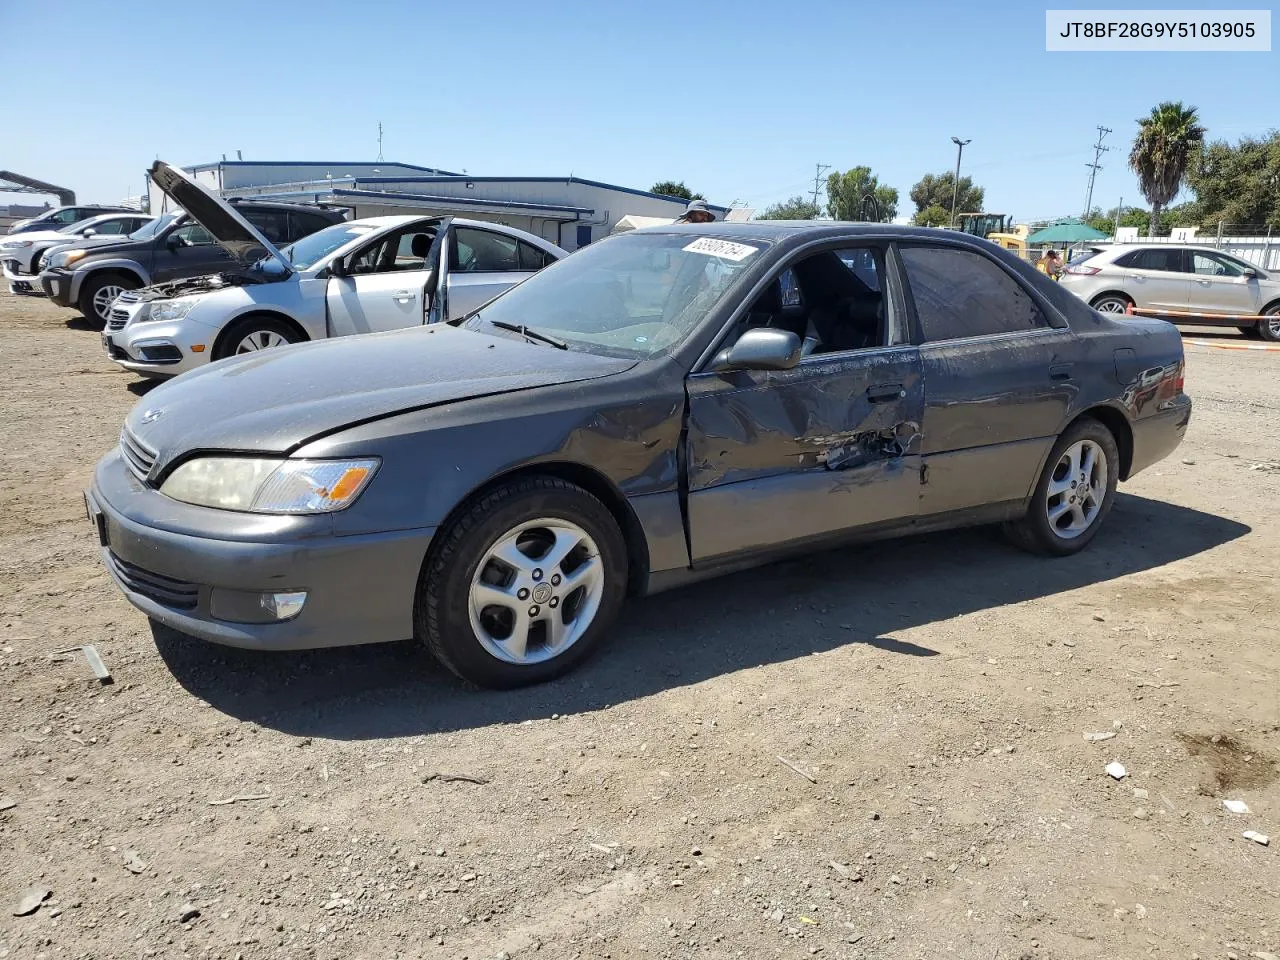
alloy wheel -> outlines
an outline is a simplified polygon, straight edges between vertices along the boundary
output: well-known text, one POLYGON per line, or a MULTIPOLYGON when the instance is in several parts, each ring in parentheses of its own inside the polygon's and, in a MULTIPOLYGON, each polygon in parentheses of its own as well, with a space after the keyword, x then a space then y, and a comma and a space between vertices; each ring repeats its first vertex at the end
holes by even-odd
POLYGON ((242 338, 237 345, 235 352, 238 354, 257 351, 285 345, 290 343, 283 335, 275 331, 267 330, 259 330, 251 333, 242 338))
POLYGON ((1105 313, 1121 314, 1125 313, 1128 307, 1128 303, 1120 298, 1110 297, 1097 302, 1095 308, 1098 312, 1105 313))
POLYGON ((586 633, 600 607, 605 584, 604 566, 597 543, 580 526, 561 519, 539 519, 522 523, 502 536, 487 550, 476 571, 469 593, 469 611, 472 630, 486 651, 499 660, 518 665, 540 663, 562 654, 586 633))
POLYGON ((1108 490, 1108 467, 1106 454, 1099 445, 1091 440, 1081 440, 1068 447, 1062 454, 1047 485, 1045 508, 1049 525, 1056 535, 1064 539, 1074 539, 1092 527, 1100 512, 1108 490))
POLYGON ((125 290, 123 286, 115 284, 108 284, 99 288, 93 296, 93 307, 98 319, 106 322, 109 317, 109 311, 112 304, 125 290))

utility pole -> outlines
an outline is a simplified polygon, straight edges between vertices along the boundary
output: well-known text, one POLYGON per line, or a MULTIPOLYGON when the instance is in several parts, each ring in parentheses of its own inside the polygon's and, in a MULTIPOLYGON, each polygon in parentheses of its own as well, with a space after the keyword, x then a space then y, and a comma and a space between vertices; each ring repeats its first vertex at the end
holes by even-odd
POLYGON ((1118 205, 1116 211, 1114 223, 1113 239, 1118 236, 1119 222, 1121 216, 1123 212, 1123 197, 1121 197, 1118 205))
POLYGON ((812 197, 812 205, 818 210, 818 199, 821 181, 823 175, 827 170, 831 169, 830 165, 818 163, 814 165, 816 169, 812 197))
POLYGON ((378 148, 377 162, 383 162, 384 159, 383 154, 383 127, 380 121, 378 124, 378 148))
POLYGON ((964 146, 971 142, 971 139, 963 140, 954 136, 950 138, 957 146, 957 158, 953 184, 953 199, 951 212, 950 225, 953 230, 955 227, 957 214, 956 207, 958 200, 958 186, 962 153, 964 146))
POLYGON ((1102 168, 1098 161, 1103 153, 1109 151, 1109 147, 1103 146, 1102 142, 1106 135, 1113 132, 1110 128, 1100 125, 1096 128, 1098 132, 1098 141, 1094 144, 1095 154, 1094 161, 1086 165, 1090 170, 1085 208, 1082 218, 1086 218, 1090 215, 1093 191, 1097 172, 1102 168))

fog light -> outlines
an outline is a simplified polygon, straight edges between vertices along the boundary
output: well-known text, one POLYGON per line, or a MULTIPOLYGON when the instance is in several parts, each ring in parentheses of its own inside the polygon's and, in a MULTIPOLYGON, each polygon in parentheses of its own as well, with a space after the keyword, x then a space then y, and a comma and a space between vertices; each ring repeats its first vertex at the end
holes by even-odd
POLYGON ((296 617, 303 608, 308 594, 304 590, 295 592, 265 593, 260 596, 260 604, 264 612, 268 614, 273 620, 284 621, 296 617))

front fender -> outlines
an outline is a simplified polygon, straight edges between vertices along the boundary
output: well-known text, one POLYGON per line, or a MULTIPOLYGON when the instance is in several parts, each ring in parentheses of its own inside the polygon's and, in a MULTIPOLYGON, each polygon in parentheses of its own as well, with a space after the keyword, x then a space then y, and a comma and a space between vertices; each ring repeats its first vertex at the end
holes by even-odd
POLYGON ((111 259, 95 260, 76 266, 72 272, 70 282, 70 297, 73 301, 77 299, 84 280, 94 273, 101 271, 125 272, 134 275, 142 287, 151 286, 151 276, 144 266, 135 260, 124 258, 113 258, 111 259))

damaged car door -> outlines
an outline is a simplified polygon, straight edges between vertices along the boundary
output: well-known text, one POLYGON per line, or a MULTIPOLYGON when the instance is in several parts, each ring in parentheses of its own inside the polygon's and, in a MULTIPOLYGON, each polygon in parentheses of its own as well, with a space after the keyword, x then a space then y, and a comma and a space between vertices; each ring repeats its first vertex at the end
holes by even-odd
POLYGON ((722 343, 730 344, 761 329, 786 332, 804 343, 803 354, 788 369, 713 369, 697 372, 688 378, 688 521, 691 557, 695 566, 869 526, 911 520, 917 513, 920 494, 920 425, 925 406, 920 349, 909 342, 899 284, 886 267, 887 250, 880 245, 846 246, 798 257, 776 275, 736 320, 722 343))

